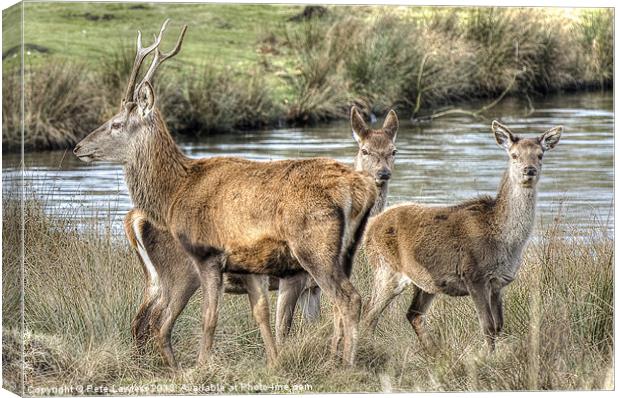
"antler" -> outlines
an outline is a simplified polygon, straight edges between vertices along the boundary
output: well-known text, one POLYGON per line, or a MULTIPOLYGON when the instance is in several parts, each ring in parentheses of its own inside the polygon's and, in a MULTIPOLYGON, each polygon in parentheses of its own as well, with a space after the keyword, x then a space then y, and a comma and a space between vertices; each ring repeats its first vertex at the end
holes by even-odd
POLYGON ((158 47, 160 43, 169 20, 167 18, 162 25, 158 36, 155 37, 155 41, 152 45, 145 48, 142 47, 142 38, 141 33, 138 29, 137 44, 137 50, 136 55, 125 95, 123 99, 123 103, 133 101, 136 81, 139 70, 145 58, 154 50, 158 47))
POLYGON ((158 46, 157 48, 152 62, 140 85, 145 82, 153 83, 152 80, 155 73, 158 67, 166 60, 174 56, 180 51, 183 40, 187 29, 187 25, 184 25, 178 38, 175 46, 170 52, 166 53, 161 53, 158 46))

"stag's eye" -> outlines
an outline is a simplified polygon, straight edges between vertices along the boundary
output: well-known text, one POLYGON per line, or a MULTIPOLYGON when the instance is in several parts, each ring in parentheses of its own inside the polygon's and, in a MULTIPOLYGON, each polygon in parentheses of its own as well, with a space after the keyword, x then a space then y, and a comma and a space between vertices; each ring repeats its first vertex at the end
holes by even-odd
POLYGON ((516 160, 518 157, 518 155, 514 153, 512 155, 511 153, 511 158, 516 160))
POLYGON ((368 150, 364 149, 361 150, 361 151, 364 156, 365 154, 365 156, 369 154, 368 150))
POLYGON ((122 126, 123 125, 119 122, 114 122, 111 127, 116 130, 120 129, 122 126))

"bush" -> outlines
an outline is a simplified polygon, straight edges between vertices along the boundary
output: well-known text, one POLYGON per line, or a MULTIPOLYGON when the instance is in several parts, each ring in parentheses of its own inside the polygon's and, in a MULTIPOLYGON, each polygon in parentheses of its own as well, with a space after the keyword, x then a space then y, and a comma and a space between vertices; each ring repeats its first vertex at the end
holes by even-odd
MULTIPOLYGON (((98 91, 92 90, 95 85, 90 76, 84 73, 85 65, 63 62, 39 68, 27 66, 25 71, 23 88, 25 112, 23 120, 24 136, 24 146, 26 150, 64 148, 71 147, 98 125, 102 108, 98 91)), ((19 148, 22 142, 21 131, 21 102, 22 86, 19 68, 3 71, 3 143, 7 150, 19 148)))
POLYGON ((182 134, 198 136, 210 133, 230 132, 238 129, 259 128, 274 122, 276 106, 272 101, 270 92, 261 74, 257 71, 252 72, 249 76, 227 69, 222 71, 206 65, 201 73, 191 73, 185 74, 171 83, 162 98, 161 108, 172 131, 182 134))

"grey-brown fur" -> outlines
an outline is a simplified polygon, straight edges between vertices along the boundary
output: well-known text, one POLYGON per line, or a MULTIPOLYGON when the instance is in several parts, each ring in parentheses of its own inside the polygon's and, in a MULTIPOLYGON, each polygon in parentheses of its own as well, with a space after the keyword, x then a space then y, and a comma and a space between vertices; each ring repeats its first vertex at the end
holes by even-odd
POLYGON ((414 296, 406 316, 420 338, 425 339, 421 319, 437 293, 453 296, 471 295, 478 312, 482 329, 491 347, 503 325, 501 290, 514 279, 520 264, 522 251, 531 233, 534 221, 536 198, 536 185, 540 176, 543 153, 552 148, 559 142, 561 127, 551 129, 536 138, 519 138, 498 122, 493 122, 492 128, 498 144, 508 152, 510 159, 508 168, 504 174, 496 198, 485 196, 453 206, 432 207, 414 203, 393 206, 370 221, 365 238, 365 252, 376 273, 374 290, 365 322, 374 330, 383 309, 412 282, 414 286, 414 296))
MULTIPOLYGON (((199 357, 201 363, 207 360, 213 341, 223 283, 223 274, 230 258, 235 271, 269 273, 281 271, 280 264, 236 261, 249 250, 267 254, 264 258, 271 258, 270 251, 285 251, 284 259, 294 258, 301 269, 310 274, 335 305, 335 327, 333 343, 343 338, 343 359, 350 364, 354 361, 361 299, 348 277, 358 240, 377 195, 372 178, 330 159, 289 160, 270 162, 256 162, 238 158, 224 158, 192 159, 185 156, 175 144, 156 106, 156 99, 150 80, 145 80, 135 90, 129 87, 120 112, 80 142, 73 152, 84 161, 105 159, 123 164, 129 192, 135 207, 152 223, 171 232, 191 258, 199 275, 203 298, 203 335, 199 357)), ((134 81, 140 66, 140 51, 130 81, 134 81)), ((171 54, 179 51, 181 40, 171 54)))
MULTIPOLYGON (((358 151, 354 160, 354 166, 357 171, 368 173, 373 177, 379 193, 369 216, 374 216, 383 210, 387 202, 388 184, 391 177, 396 153, 395 142, 399 126, 398 118, 394 110, 389 111, 381 129, 371 129, 364 121, 356 107, 352 107, 350 118, 353 138, 358 145, 358 151)), ((307 275, 300 275, 280 282, 281 286, 278 297, 276 316, 276 339, 280 344, 288 334, 291 326, 294 313, 295 303, 300 302, 305 319, 315 319, 319 317, 320 303, 320 290, 312 278, 307 275)))

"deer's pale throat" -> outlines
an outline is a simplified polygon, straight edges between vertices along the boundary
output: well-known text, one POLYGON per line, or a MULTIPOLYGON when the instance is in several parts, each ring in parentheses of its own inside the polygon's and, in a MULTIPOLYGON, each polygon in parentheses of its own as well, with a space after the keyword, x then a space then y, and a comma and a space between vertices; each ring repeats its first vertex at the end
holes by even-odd
POLYGON ((535 186, 531 187, 525 187, 518 183, 514 182, 510 175, 509 169, 504 174, 501 181, 496 199, 495 212, 495 230, 498 235, 497 238, 501 241, 507 244, 509 248, 516 249, 522 248, 531 234, 535 218, 537 190, 535 186))

